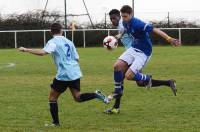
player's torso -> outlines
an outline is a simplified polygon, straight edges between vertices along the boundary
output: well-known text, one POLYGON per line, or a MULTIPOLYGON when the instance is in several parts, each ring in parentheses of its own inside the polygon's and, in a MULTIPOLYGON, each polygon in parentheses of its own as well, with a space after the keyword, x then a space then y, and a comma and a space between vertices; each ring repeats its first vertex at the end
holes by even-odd
POLYGON ((126 32, 134 38, 134 41, 132 47, 135 48, 139 49, 144 52, 147 56, 150 56, 152 51, 152 43, 150 38, 149 33, 139 30, 138 29, 136 26, 138 26, 138 24, 137 19, 133 19, 135 18, 131 19, 132 22, 124 24, 126 32))
POLYGON ((81 77, 82 76, 79 64, 76 59, 75 56, 76 56, 76 52, 73 47, 73 43, 65 38, 66 37, 59 36, 54 38, 51 41, 56 44, 56 50, 52 55, 57 68, 57 73, 56 78, 59 80, 69 81, 77 79, 81 77))

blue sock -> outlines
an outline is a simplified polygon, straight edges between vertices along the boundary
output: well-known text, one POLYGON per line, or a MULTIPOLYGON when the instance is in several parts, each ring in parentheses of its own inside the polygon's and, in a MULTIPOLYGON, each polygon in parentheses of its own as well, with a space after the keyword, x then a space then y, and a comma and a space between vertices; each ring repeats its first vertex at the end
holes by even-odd
POLYGON ((123 75, 122 71, 114 71, 114 75, 115 87, 114 93, 121 94, 123 91, 123 75))
POLYGON ((150 80, 150 76, 148 75, 147 75, 137 72, 134 77, 133 79, 136 81, 149 81, 150 80))

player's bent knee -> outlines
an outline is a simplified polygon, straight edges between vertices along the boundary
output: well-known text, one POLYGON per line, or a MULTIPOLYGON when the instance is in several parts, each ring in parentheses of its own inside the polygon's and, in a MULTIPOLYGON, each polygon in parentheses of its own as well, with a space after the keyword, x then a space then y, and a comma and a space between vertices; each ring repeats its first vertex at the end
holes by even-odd
POLYGON ((125 76, 126 79, 129 80, 133 80, 133 75, 129 74, 131 73, 126 73, 125 76))
POLYGON ((82 102, 81 99, 77 98, 74 99, 74 100, 79 103, 82 102))
POLYGON ((130 75, 125 75, 126 80, 132 80, 134 79, 129 76, 130 75))
POLYGON ((119 63, 115 63, 114 66, 114 70, 116 71, 120 71, 121 69, 121 65, 119 63))
POLYGON ((49 101, 57 101, 61 93, 56 91, 53 89, 51 89, 49 96, 49 101))
POLYGON ((128 70, 125 75, 125 78, 128 80, 134 80, 134 78, 135 74, 133 73, 131 69, 128 69, 128 70))
POLYGON ((117 71, 121 71, 127 66, 126 62, 124 62, 120 60, 118 60, 114 65, 114 70, 117 71))
POLYGON ((53 96, 49 96, 49 101, 57 101, 57 98, 53 96))
POLYGON ((82 102, 80 95, 76 96, 75 95, 74 100, 79 103, 82 102))

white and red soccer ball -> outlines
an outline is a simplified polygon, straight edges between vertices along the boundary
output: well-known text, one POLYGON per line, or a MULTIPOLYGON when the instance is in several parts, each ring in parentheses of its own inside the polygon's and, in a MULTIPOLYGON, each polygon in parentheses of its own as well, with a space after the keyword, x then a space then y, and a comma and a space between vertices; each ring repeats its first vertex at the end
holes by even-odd
POLYGON ((108 36, 104 38, 103 42, 103 46, 109 50, 113 50, 117 48, 118 44, 118 40, 113 36, 108 36))

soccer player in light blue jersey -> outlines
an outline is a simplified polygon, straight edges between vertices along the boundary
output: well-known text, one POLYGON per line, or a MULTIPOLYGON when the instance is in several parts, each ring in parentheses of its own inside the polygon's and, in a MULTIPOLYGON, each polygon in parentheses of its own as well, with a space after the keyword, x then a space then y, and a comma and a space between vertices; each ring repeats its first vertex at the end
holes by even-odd
POLYGON ((130 35, 126 33, 124 33, 124 30, 123 21, 120 15, 120 11, 116 9, 112 9, 109 13, 109 16, 113 26, 118 29, 118 34, 116 36, 117 39, 121 38, 120 39, 121 41, 126 50, 132 46, 133 42, 133 37, 130 35))
MULTIPOLYGON (((133 37, 133 41, 132 46, 121 55, 117 61, 114 66, 114 74, 115 88, 113 94, 108 97, 111 99, 116 98, 114 99, 118 100, 118 98, 122 96, 123 92, 123 79, 125 78, 128 80, 133 80, 137 82, 138 86, 146 87, 150 88, 151 87, 155 87, 163 85, 171 88, 175 96, 176 96, 176 88, 175 81, 173 80, 153 80, 151 76, 150 75, 142 74, 141 70, 143 69, 149 60, 151 56, 152 52, 152 43, 149 34, 150 32, 154 32, 156 34, 160 36, 170 43, 170 44, 174 46, 178 46, 181 44, 179 40, 172 38, 162 31, 156 28, 155 28, 150 24, 144 22, 134 17, 133 16, 133 11, 131 7, 127 5, 126 5, 121 8, 121 16, 123 20, 124 32, 125 33, 133 37)), ((109 109, 104 112, 108 113, 119 113, 119 108, 115 108, 115 106, 111 109, 109 109)), ((120 104, 120 99, 119 102, 120 104)))
POLYGON ((53 36, 54 37, 50 40, 49 40, 45 47, 42 49, 32 49, 21 47, 18 49, 23 52, 27 52, 35 55, 42 56, 49 54, 52 54, 53 59, 57 69, 57 73, 51 85, 51 90, 49 96, 49 101, 50 111, 52 118, 52 124, 47 124, 47 126, 59 126, 58 107, 57 101, 60 95, 69 87, 70 90, 73 96, 75 101, 80 102, 91 100, 96 98, 101 100, 105 103, 107 103, 107 98, 99 91, 98 90, 94 93, 81 93, 80 90, 80 79, 82 76, 81 70, 79 64, 79 56, 73 43, 73 42, 62 36, 63 32, 62 29, 62 25, 58 23, 54 23, 51 27, 51 32, 53 36))

